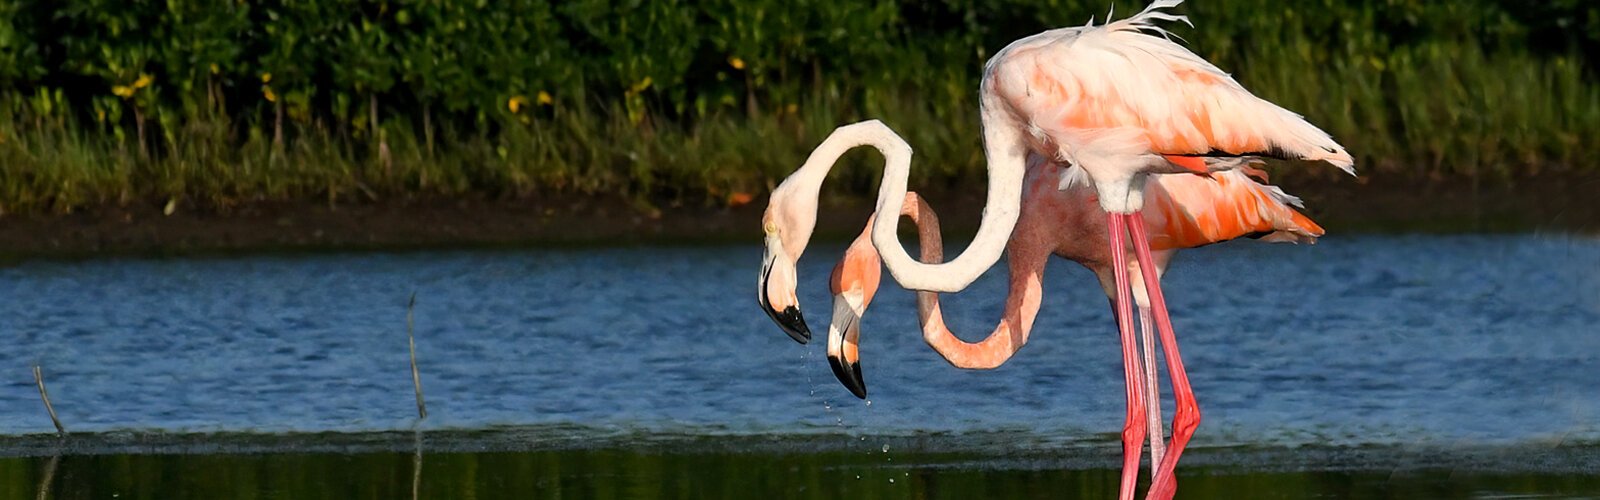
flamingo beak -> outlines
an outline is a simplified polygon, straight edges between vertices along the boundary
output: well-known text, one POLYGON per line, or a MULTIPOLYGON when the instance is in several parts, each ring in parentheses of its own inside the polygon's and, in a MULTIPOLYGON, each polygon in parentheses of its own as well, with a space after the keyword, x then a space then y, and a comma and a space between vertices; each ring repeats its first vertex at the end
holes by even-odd
POLYGON ((784 256, 781 245, 776 244, 776 238, 769 238, 763 261, 758 287, 758 301, 761 308, 787 334, 798 343, 805 344, 811 340, 811 334, 800 312, 795 291, 796 284, 794 264, 784 256), (775 296, 782 309, 774 305, 775 296), (775 295, 773 287, 778 287, 775 295))
POLYGON ((861 399, 866 399, 866 388, 861 372, 858 347, 861 315, 864 311, 853 306, 846 294, 835 295, 833 315, 830 325, 827 355, 834 374, 839 380, 852 394, 861 399))

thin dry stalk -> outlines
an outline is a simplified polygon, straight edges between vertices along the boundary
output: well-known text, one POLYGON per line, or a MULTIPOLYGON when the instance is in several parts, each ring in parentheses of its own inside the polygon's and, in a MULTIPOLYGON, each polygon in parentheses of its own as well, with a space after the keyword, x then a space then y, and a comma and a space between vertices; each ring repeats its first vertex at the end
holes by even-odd
POLYGON ((33 374, 40 394, 51 420, 58 432, 58 437, 64 437, 66 432, 54 409, 47 392, 45 384, 43 380, 41 367, 38 365, 33 366, 33 374))
POLYGON ((416 293, 414 292, 411 296, 408 306, 407 315, 407 326, 408 342, 410 350, 410 366, 414 384, 418 415, 420 419, 427 419, 427 412, 416 359, 416 350, 414 338, 414 309, 416 293))

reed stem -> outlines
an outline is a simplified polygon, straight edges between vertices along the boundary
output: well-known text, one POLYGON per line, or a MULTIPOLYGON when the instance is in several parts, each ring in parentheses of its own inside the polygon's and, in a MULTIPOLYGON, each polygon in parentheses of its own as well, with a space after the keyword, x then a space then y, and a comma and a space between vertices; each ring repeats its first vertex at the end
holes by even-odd
POLYGON ((416 357, 416 350, 414 336, 414 310, 416 294, 414 291, 408 303, 407 314, 407 331, 410 354, 410 365, 415 391, 417 408, 419 419, 427 419, 427 412, 416 357))
POLYGON ((33 366, 33 373, 41 398, 53 424, 58 433, 58 437, 64 437, 66 432, 54 409, 50 399, 43 379, 41 367, 38 365, 33 366))

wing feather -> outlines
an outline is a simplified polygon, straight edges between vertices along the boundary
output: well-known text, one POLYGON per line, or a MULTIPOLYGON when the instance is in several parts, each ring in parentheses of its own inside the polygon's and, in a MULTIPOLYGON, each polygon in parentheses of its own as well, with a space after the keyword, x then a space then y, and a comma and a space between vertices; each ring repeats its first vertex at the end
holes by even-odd
POLYGON ((1294 208, 1301 206, 1301 201, 1278 187, 1253 181, 1241 170, 1226 170, 1209 177, 1193 175, 1170 175, 1152 176, 1147 186, 1146 221, 1152 229, 1152 248, 1189 248, 1254 235, 1268 241, 1311 243, 1324 234, 1324 229, 1294 208))
POLYGON ((1026 125, 1037 147, 1073 164, 1094 161, 1155 161, 1162 155, 1259 156, 1325 161, 1353 173, 1353 158, 1325 132, 1294 113, 1252 94, 1225 72, 1175 42, 1158 22, 1187 22, 1188 18, 1161 11, 1179 5, 1183 0, 1158 0, 1135 16, 1104 25, 1053 30, 1020 40, 998 53, 985 68, 984 89, 1001 96, 1016 117, 1026 125))

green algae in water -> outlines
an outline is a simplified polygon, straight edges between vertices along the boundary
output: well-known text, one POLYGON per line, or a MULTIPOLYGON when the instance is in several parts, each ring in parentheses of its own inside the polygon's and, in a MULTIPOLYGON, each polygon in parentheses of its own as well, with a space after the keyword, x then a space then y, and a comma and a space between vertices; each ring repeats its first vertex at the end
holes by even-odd
MULTIPOLYGON (((0 459, 0 498, 35 498, 46 485, 50 498, 184 499, 217 498, 298 499, 394 498, 614 498, 1115 498, 1118 452, 1114 446, 1064 448, 1060 453, 1008 453, 1001 450, 957 451, 903 450, 898 442, 887 454, 875 446, 839 447, 841 440, 824 437, 791 440, 779 447, 757 438, 731 438, 728 446, 662 445, 658 443, 635 448, 436 452, 407 450, 396 439, 394 449, 348 453, 139 454, 125 453, 0 459), (809 440, 821 451, 802 450, 809 440)), ((1181 468, 1179 498, 1565 498, 1600 496, 1600 446, 1457 449, 1383 447, 1348 449, 1196 449, 1181 468)))

